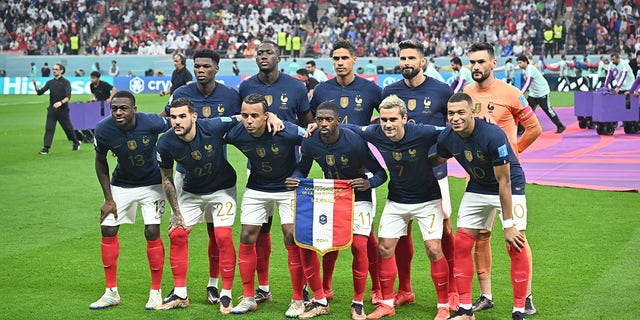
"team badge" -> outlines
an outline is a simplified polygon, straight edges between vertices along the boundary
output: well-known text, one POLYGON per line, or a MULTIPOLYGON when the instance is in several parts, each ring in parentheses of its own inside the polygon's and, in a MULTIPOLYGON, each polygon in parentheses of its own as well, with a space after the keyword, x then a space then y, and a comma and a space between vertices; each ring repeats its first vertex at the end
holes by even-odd
POLYGON ((288 98, 286 93, 282 93, 280 97, 280 101, 284 104, 286 104, 288 102, 288 98))
POLYGON ((485 157, 480 151, 479 149, 476 153, 476 158, 477 158, 482 161, 485 161, 485 157))
POLYGON ((349 102, 349 98, 346 96, 342 96, 340 99, 340 105, 342 108, 346 108, 348 106, 349 102))
POLYGON ((262 158, 266 156, 266 150, 262 147, 257 147, 256 150, 257 155, 262 158))
POLYGON ((210 156, 213 152, 213 146, 210 144, 208 144, 204 146, 204 148, 210 156))
POLYGON ((474 104, 473 113, 476 114, 480 114, 481 112, 481 104, 482 103, 478 102, 474 104))
POLYGON ((492 113, 495 108, 490 102, 487 107, 489 115, 490 114, 492 114, 492 113))
POLYGON ((355 98, 355 102, 358 104, 362 104, 363 100, 360 95, 356 95, 355 98))
POLYGON ((265 95, 264 97, 268 104, 268 106, 271 106, 273 101, 273 99, 272 95, 265 95))
POLYGON ((318 219, 319 219, 319 223, 322 225, 326 225, 328 221, 327 216, 326 214, 321 214, 318 219))
POLYGON ((135 140, 131 140, 127 142, 127 145, 130 150, 134 150, 137 149, 137 144, 135 140))
POLYGON ((427 108, 429 108, 430 107, 432 103, 431 104, 431 100, 429 100, 426 96, 425 99, 423 101, 424 106, 427 108))
POLYGON ((211 107, 207 106, 204 106, 202 109, 202 113, 205 118, 207 118, 211 116, 211 107))
POLYGON ((415 110, 417 105, 416 100, 417 99, 409 99, 407 104, 407 108, 411 111, 415 110))
POLYGON ((150 139, 146 136, 143 136, 142 141, 142 143, 146 146, 150 143, 150 139))
POLYGON ((217 108, 217 113, 218 111, 219 116, 223 116, 225 111, 224 106, 223 108, 222 104, 219 104, 217 108))
POLYGON ((271 150, 274 154, 274 155, 278 155, 279 151, 279 147, 277 145, 273 144, 272 143, 271 150))
POLYGON ((196 150, 192 152, 191 153, 192 158, 196 160, 200 160, 202 157, 202 156, 199 150, 196 150))
POLYGON ((342 165, 344 166, 348 165, 349 159, 347 156, 348 155, 342 155, 340 158, 342 165))
POLYGON ((393 158, 397 161, 400 161, 402 158, 402 153, 398 151, 393 151, 392 154, 393 158))
POLYGON ((408 150, 409 155, 410 153, 411 158, 415 158, 417 151, 417 150, 412 148, 408 150))
POLYGON ((464 153, 465 157, 468 162, 472 162, 473 160, 473 155, 471 151, 467 150, 465 150, 464 153))
POLYGON ((336 165, 335 164, 335 159, 334 155, 326 155, 325 160, 327 164, 327 165, 332 166, 336 165))

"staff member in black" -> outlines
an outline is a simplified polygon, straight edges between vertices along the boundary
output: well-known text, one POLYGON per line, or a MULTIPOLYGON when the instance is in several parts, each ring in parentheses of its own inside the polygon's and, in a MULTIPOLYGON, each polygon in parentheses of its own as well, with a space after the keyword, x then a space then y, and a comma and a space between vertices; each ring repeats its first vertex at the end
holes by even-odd
POLYGON ((164 90, 160 92, 160 96, 171 94, 178 88, 184 85, 191 83, 193 79, 191 72, 186 68, 186 58, 182 53, 178 53, 173 56, 173 60, 175 68, 172 74, 171 81, 172 84, 170 90, 164 90))
POLYGON ((49 153, 56 127, 56 122, 59 122, 65 132, 73 141, 72 151, 76 151, 80 149, 80 143, 76 136, 70 119, 68 102, 70 101, 71 93, 71 87, 70 82, 62 76, 65 72, 65 67, 60 64, 55 64, 52 69, 54 78, 46 82, 40 90, 34 78, 32 82, 37 95, 43 95, 45 92, 50 91, 49 105, 47 111, 47 116, 44 139, 44 147, 39 153, 45 155, 49 153))

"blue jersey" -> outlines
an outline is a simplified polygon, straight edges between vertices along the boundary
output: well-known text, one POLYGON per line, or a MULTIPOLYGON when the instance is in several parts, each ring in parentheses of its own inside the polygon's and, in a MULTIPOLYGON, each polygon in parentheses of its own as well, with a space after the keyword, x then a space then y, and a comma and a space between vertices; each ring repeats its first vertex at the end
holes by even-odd
POLYGON ((407 123, 404 128, 406 132, 401 142, 393 142, 386 136, 380 125, 372 125, 364 127, 345 125, 378 148, 384 160, 389 171, 390 179, 388 186, 388 199, 400 203, 410 204, 427 202, 441 198, 440 188, 432 169, 428 161, 429 149, 436 144, 438 136, 444 128, 430 125, 407 123))
POLYGON ((509 143, 505 134, 499 127, 476 118, 474 130, 469 138, 463 138, 450 128, 445 129, 439 137, 437 151, 439 156, 445 158, 455 157, 456 159, 470 176, 470 180, 467 186, 466 191, 475 193, 497 195, 499 194, 499 185, 494 173, 494 167, 506 164, 510 164, 510 171, 512 194, 521 195, 525 194, 525 178, 524 173, 509 143))
POLYGON ((236 183, 236 173, 225 157, 223 135, 238 122, 235 118, 223 117, 209 119, 198 119, 195 124, 196 134, 192 142, 185 142, 179 139, 173 130, 167 131, 159 140, 157 145, 159 166, 166 169, 172 168, 174 161, 183 166, 185 173, 183 190, 196 194, 209 194, 216 191, 233 187, 236 183))
POLYGON ((234 145, 248 158, 251 165, 251 171, 248 180, 247 187, 255 190, 269 192, 283 192, 287 190, 284 184, 285 179, 291 176, 296 166, 296 161, 295 150, 300 143, 305 130, 289 122, 285 122, 285 129, 279 132, 274 136, 265 130, 264 134, 260 137, 254 137, 248 133, 243 124, 239 123, 228 132, 225 140, 229 143, 234 145))
POLYGON ((258 93, 264 96, 269 104, 269 112, 276 114, 280 119, 295 123, 299 117, 310 111, 306 87, 300 80, 296 79, 289 75, 280 72, 278 79, 272 85, 267 85, 260 81, 257 74, 241 82, 239 89, 240 95, 243 99, 247 96, 253 93, 258 93))
MULTIPOLYGON (((319 132, 302 141, 302 158, 294 175, 297 177, 307 177, 314 159, 322 169, 326 179, 346 180, 358 178, 366 178, 365 173, 367 171, 373 173, 373 177, 368 179, 372 188, 376 188, 386 181, 387 177, 386 173, 370 151, 366 142, 359 136, 350 130, 339 128, 340 131, 338 140, 333 144, 326 144, 321 140, 319 132)), ((364 191, 355 191, 355 201, 372 201, 371 194, 371 189, 364 191)))
MULTIPOLYGON (((235 115, 240 113, 241 104, 241 100, 237 91, 217 81, 214 90, 210 95, 205 97, 197 88, 197 83, 193 83, 179 87, 172 95, 168 104, 165 108, 165 113, 169 116, 171 102, 179 98, 188 98, 193 104, 200 119, 235 115)), ((185 171, 181 164, 178 164, 176 169, 178 172, 185 173, 185 171)), ((226 156, 226 148, 225 153, 226 156)))
POLYGON ((319 104, 326 101, 333 101, 339 108, 339 114, 343 123, 349 123, 359 125, 366 125, 370 124, 373 110, 377 110, 381 101, 381 88, 373 82, 360 77, 356 76, 354 81, 346 86, 340 85, 335 78, 328 80, 317 85, 314 90, 313 96, 310 102, 311 109, 314 115, 319 104))
MULTIPOLYGON (((385 99, 388 95, 394 94, 404 101, 406 105, 409 122, 428 124, 436 126, 446 126, 447 112, 447 103, 453 92, 450 86, 431 77, 427 77, 425 81, 417 87, 413 88, 408 87, 402 79, 386 87, 383 91, 382 95, 385 99)), ((434 173, 437 179, 441 179, 446 177, 448 173, 446 164, 434 168, 434 173)), ((435 148, 430 152, 435 153, 435 148)))
POLYGON ((197 88, 197 83, 193 83, 179 87, 172 95, 170 100, 165 108, 165 112, 168 116, 171 102, 179 98, 187 98, 193 103, 199 118, 210 118, 235 115, 240 113, 241 101, 240 97, 237 91, 217 81, 214 90, 209 96, 204 96, 197 88))
POLYGON ((153 185, 161 183, 161 177, 156 156, 156 144, 159 134, 164 132, 170 128, 166 119, 156 114, 146 113, 135 113, 136 125, 134 129, 126 132, 118 128, 113 118, 109 117, 102 120, 96 125, 95 134, 95 152, 102 154, 106 154, 110 151, 116 155, 118 162, 113 172, 111 180, 111 185, 122 187, 136 187, 153 185))
POLYGON ((420 85, 414 88, 410 88, 405 84, 404 80, 400 80, 384 88, 382 92, 383 99, 393 94, 396 95, 405 102, 407 109, 407 115, 410 122, 429 124, 436 126, 445 126, 447 111, 447 102, 453 93, 452 89, 446 84, 427 76, 425 81, 420 85))

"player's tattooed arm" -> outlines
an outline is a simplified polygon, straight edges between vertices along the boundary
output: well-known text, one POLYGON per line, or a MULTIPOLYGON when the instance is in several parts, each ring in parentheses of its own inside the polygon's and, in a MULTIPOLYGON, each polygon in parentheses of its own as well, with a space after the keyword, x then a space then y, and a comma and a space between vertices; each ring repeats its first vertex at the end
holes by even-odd
POLYGON ((160 168, 161 173, 162 177, 162 184, 168 201, 172 209, 172 213, 170 221, 169 230, 170 234, 175 228, 180 227, 185 228, 184 220, 179 207, 178 203, 177 194, 172 176, 173 172, 173 168, 160 168))

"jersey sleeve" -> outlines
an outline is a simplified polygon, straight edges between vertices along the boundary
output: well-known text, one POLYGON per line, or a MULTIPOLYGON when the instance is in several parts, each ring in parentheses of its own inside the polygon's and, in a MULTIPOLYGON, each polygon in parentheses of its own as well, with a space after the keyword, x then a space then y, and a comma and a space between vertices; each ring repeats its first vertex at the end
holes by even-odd
POLYGON ((514 152, 509 147, 509 143, 507 139, 505 134, 497 127, 492 130, 492 133, 489 140, 488 148, 491 158, 491 162, 494 166, 498 166, 503 165, 509 163, 509 155, 514 152))
POLYGON ((447 145, 446 139, 451 131, 452 130, 445 130, 439 135, 436 146, 437 154, 440 157, 448 159, 452 157, 454 157, 453 156, 447 147, 448 143, 447 145))
POLYGON ((104 143, 104 139, 102 135, 103 130, 99 127, 102 127, 98 125, 94 131, 95 131, 95 135, 94 150, 98 153, 103 154, 107 154, 110 149, 109 145, 108 145, 104 143))
POLYGON ((301 155, 301 159, 296 168, 292 174, 293 177, 300 178, 306 178, 310 170, 313 163, 313 158, 310 152, 311 142, 307 139, 311 139, 310 137, 302 142, 301 155))
POLYGON ((173 167, 174 158, 173 157, 169 151, 163 138, 166 136, 162 136, 159 141, 157 147, 157 160, 160 168, 169 169, 173 167))
POLYGON ((525 127, 525 131, 521 137, 517 140, 517 152, 521 153, 533 143, 541 133, 542 129, 538 119, 534 112, 523 95, 521 93, 516 99, 515 95, 509 105, 512 109, 511 112, 514 116, 515 120, 520 123, 525 127))

